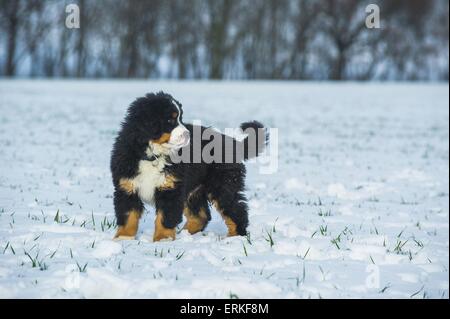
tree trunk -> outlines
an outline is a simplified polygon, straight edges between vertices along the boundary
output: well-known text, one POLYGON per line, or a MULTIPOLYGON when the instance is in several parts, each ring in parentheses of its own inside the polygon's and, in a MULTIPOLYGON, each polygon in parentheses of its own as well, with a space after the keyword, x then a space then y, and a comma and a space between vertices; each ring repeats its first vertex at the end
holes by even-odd
POLYGON ((337 40, 336 38, 336 46, 338 51, 338 55, 334 64, 332 72, 331 79, 336 81, 343 80, 345 75, 345 71, 347 64, 347 51, 351 44, 352 43, 347 43, 343 40, 338 38, 337 40))
POLYGON ((7 55, 5 69, 5 76, 14 76, 16 71, 15 57, 16 53, 17 41, 18 25, 19 21, 18 12, 19 1, 12 1, 9 15, 8 20, 8 28, 7 35, 8 33, 7 51, 7 55))
POLYGON ((338 81, 343 79, 344 75, 345 65, 346 67, 346 62, 344 56, 341 54, 340 54, 335 64, 331 79, 334 80, 338 81))
POLYGON ((76 49, 77 55, 77 62, 76 77, 80 78, 84 76, 85 74, 85 31, 86 25, 83 25, 86 23, 85 14, 86 10, 85 5, 85 1, 83 0, 79 0, 80 14, 80 28, 76 31, 78 31, 78 41, 76 49))
MULTIPOLYGON (((209 42, 210 40, 210 71, 209 78, 214 79, 222 79, 224 75, 223 65, 227 54, 226 49, 227 32, 232 4, 231 0, 222 0, 218 6, 210 10, 210 15, 211 21, 209 42)), ((218 4, 209 4, 213 6, 218 4)))

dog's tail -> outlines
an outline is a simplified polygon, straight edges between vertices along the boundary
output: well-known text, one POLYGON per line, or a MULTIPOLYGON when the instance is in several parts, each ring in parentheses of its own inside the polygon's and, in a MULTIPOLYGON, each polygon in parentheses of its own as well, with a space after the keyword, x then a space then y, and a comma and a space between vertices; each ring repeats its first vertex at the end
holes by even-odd
POLYGON ((257 121, 253 121, 249 122, 245 122, 240 125, 241 130, 247 135, 242 142, 244 143, 244 160, 247 160, 256 157, 264 151, 267 144, 269 140, 269 135, 268 131, 264 126, 264 125, 257 121))

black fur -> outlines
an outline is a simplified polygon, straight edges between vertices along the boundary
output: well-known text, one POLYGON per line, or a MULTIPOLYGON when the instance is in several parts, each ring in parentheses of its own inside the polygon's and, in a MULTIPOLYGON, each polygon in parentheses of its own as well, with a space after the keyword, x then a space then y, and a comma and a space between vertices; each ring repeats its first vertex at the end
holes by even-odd
MULTIPOLYGON (((209 201, 215 201, 224 215, 230 218, 236 224, 238 235, 245 235, 248 224, 248 208, 244 191, 244 186, 246 170, 242 160, 234 158, 234 163, 205 163, 202 158, 201 163, 173 163, 164 167, 164 172, 178 178, 175 187, 171 189, 156 189, 154 195, 154 203, 157 210, 163 213, 163 225, 167 228, 175 228, 182 220, 182 213, 185 205, 196 215, 202 208, 210 221, 209 201)), ((138 194, 129 194, 120 188, 119 181, 123 178, 134 178, 138 173, 139 162, 145 159, 145 153, 150 141, 157 139, 164 133, 170 133, 175 126, 167 123, 170 114, 176 110, 173 103, 177 104, 181 113, 179 122, 182 122, 182 108, 180 103, 167 94, 161 92, 157 94, 149 94, 132 102, 113 147, 111 159, 111 171, 115 189, 114 198, 114 205, 118 225, 124 225, 128 217, 128 212, 133 209, 143 212, 143 202, 138 194)), ((257 148, 252 154, 249 150, 247 137, 242 143, 233 139, 233 145, 244 143, 244 160, 256 156, 263 150, 266 140, 257 137, 257 148)), ((194 156, 193 141, 193 125, 184 124, 190 133, 191 143, 179 152, 190 150, 190 158, 192 162, 194 156)), ((262 129, 263 125, 255 121, 241 124, 243 130, 249 128, 262 129)), ((201 149, 214 138, 220 137, 224 140, 232 138, 219 133, 208 140, 201 141, 201 149)), ((202 132, 207 128, 200 127, 202 132)))

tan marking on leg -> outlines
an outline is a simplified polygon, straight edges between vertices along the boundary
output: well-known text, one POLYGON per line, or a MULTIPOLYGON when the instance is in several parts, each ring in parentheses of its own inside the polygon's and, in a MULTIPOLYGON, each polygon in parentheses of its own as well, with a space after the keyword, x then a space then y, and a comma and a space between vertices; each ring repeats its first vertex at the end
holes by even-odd
POLYGON ((208 219, 207 215, 204 209, 202 207, 200 210, 198 214, 197 215, 192 212, 189 208, 185 207, 183 211, 183 212, 187 219, 187 221, 183 228, 184 229, 188 230, 189 234, 194 234, 202 230, 203 230, 204 227, 208 219))
POLYGON ((141 212, 140 212, 136 210, 131 210, 129 213, 127 220, 125 225, 119 226, 116 234, 113 239, 134 239, 138 229, 139 220, 141 216, 141 212))
POLYGON ((152 140, 150 141, 153 143, 158 144, 162 144, 166 143, 170 140, 171 134, 169 133, 163 133, 158 139, 152 140))
POLYGON ((211 199, 211 197, 209 196, 211 203, 215 206, 216 210, 220 213, 228 229, 228 233, 227 236, 232 237, 232 236, 236 236, 238 235, 237 230, 237 226, 232 220, 232 219, 224 214, 217 201, 211 199))
POLYGON ((163 190, 167 190, 176 188, 175 187, 177 181, 178 183, 178 179, 175 176, 171 175, 166 175, 165 179, 164 184, 159 187, 158 189, 163 190))
POLYGON ((223 219, 224 219, 226 225, 228 229, 228 234, 227 234, 229 237, 236 236, 238 235, 237 230, 237 225, 228 217, 223 214, 221 214, 223 219))
POLYGON ((163 239, 167 239, 170 238, 175 241, 175 237, 176 233, 175 228, 169 229, 171 228, 165 228, 163 225, 163 217, 162 213, 158 210, 157 215, 155 221, 155 229, 153 237, 153 241, 159 241, 163 239))
POLYGON ((121 178, 119 181, 119 187, 129 195, 133 194, 136 190, 134 184, 132 180, 125 178, 121 178))

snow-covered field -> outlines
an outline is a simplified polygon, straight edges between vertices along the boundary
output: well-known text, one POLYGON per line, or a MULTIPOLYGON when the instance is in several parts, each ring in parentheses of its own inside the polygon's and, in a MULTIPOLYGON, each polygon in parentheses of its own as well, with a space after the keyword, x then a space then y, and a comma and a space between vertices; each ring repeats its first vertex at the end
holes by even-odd
POLYGON ((359 298, 449 298, 449 90, 446 84, 348 84, 276 82, 236 82, 48 81, 0 80, 0 298, 100 298, 104 297, 171 298, 359 298), (203 123, 219 128, 236 127, 245 120, 258 119, 268 126, 279 128, 279 168, 275 174, 261 175, 256 164, 248 165, 247 187, 250 209, 250 237, 225 238, 226 228, 217 212, 205 232, 191 236, 183 230, 173 242, 152 242, 154 210, 148 206, 136 241, 111 241, 114 231, 114 219, 109 161, 111 146, 129 102, 147 92, 165 90, 183 103, 186 123, 200 118, 203 123))

